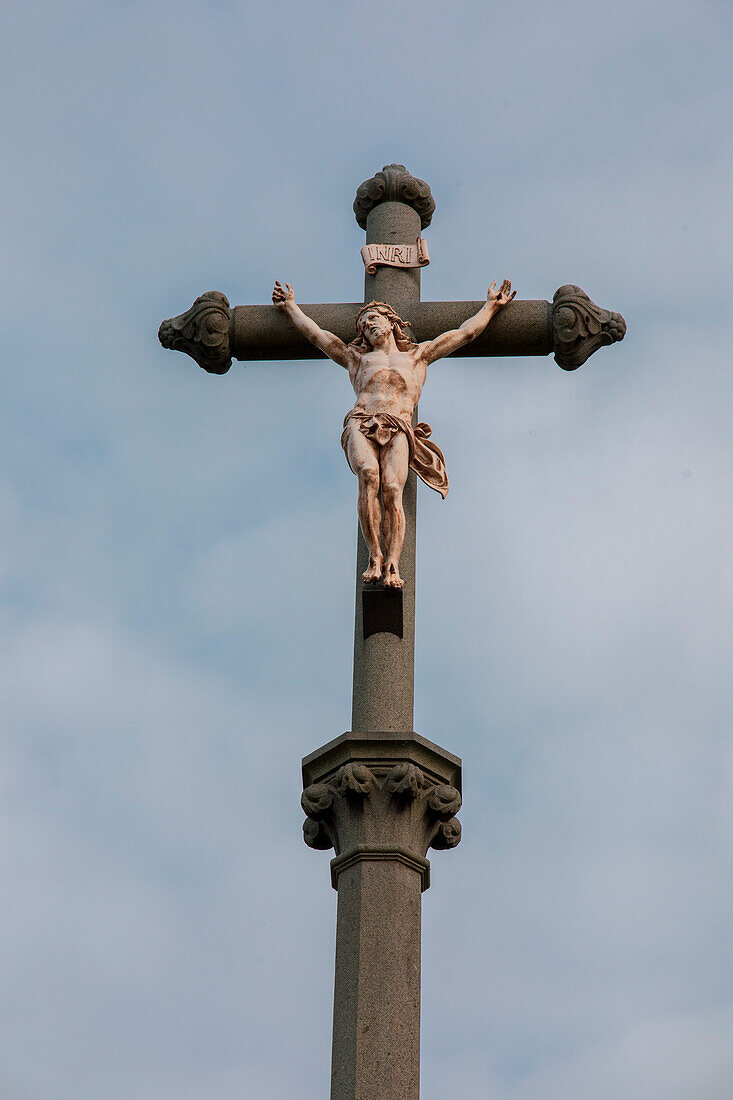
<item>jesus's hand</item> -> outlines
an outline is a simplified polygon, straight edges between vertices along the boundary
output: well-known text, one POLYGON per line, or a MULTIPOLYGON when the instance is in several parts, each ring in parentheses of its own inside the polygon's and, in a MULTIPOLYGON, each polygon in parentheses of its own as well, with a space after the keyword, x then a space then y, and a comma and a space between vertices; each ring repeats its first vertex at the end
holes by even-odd
POLYGON ((286 283, 284 288, 279 281, 276 281, 274 287, 272 295, 272 301, 275 306, 282 309, 286 307, 290 303, 295 301, 294 291, 291 285, 286 283))
POLYGON ((502 283, 500 290, 496 292, 496 281, 492 282, 487 295, 487 300, 491 303, 495 303, 497 307, 502 307, 509 303, 516 295, 516 291, 511 292, 511 282, 505 279, 502 283))

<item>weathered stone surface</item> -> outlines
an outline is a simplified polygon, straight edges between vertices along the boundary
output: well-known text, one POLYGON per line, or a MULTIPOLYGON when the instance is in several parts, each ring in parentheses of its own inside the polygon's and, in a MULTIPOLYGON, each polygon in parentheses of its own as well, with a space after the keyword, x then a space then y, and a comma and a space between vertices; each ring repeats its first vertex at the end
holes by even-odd
MULTIPOLYGON (((449 358, 476 357, 548 355, 553 352, 552 308, 549 301, 516 299, 501 311, 473 342, 453 352, 449 358)), ((233 308, 231 353, 234 358, 242 361, 323 359, 325 355, 292 327, 280 311, 273 306, 241 305, 233 308)), ((481 308, 482 301, 408 302, 401 304, 401 296, 382 286, 370 285, 365 298, 390 301, 409 323, 409 329, 417 342, 433 339, 445 330, 458 327, 481 308)), ((333 333, 345 343, 355 338, 354 320, 363 303, 303 304, 301 309, 322 328, 333 333)), ((370 278, 381 283, 393 270, 382 267, 370 278)), ((420 279, 419 268, 398 273, 412 279, 420 279)))
POLYGON ((331 1087, 331 1100, 420 1100, 421 894, 416 873, 402 862, 371 862, 352 863, 340 876, 336 939, 331 1087))
POLYGON ((431 844, 435 848, 454 847, 460 838, 460 827, 455 816, 460 807, 461 761, 416 733, 348 732, 303 759, 303 808, 308 816, 304 828, 305 841, 314 848, 336 847, 331 866, 332 883, 338 891, 331 1100, 419 1100, 420 977, 421 957, 421 893, 428 885, 429 864, 424 855, 431 844))
POLYGON ((413 208, 420 217, 421 228, 425 228, 430 224, 436 205, 429 186, 426 182, 411 175, 403 164, 389 164, 359 186, 353 206, 355 216, 360 228, 367 229, 367 216, 375 207, 388 202, 397 202, 413 208))
MULTIPOLYGON (((420 300, 421 268, 399 269, 380 266, 372 273, 365 270, 364 287, 364 302, 375 300, 389 302, 409 323, 412 319, 412 306, 420 300)), ((419 237, 421 228, 421 215, 414 207, 401 201, 383 201, 370 207, 365 223, 367 244, 398 244, 405 240, 415 240, 419 237)))
POLYGON ((202 368, 211 373, 222 374, 228 371, 232 362, 230 339, 231 311, 228 299, 222 292, 210 291, 199 296, 190 308, 182 314, 161 323, 158 334, 161 345, 165 348, 184 352, 191 356, 202 368))
POLYGON ((626 322, 620 314, 597 306, 581 288, 572 284, 566 284, 558 289, 553 297, 552 312, 555 358, 557 363, 565 370, 576 370, 599 348, 623 339, 626 333, 626 322))

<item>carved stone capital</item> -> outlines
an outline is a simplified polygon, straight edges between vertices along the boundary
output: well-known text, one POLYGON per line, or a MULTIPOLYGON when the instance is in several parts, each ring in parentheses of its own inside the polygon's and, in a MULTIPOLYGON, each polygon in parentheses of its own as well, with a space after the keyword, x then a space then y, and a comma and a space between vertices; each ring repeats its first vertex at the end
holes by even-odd
POLYGON ((577 369, 599 348, 622 340, 626 333, 626 322, 620 314, 597 306, 580 287, 567 283, 555 292, 552 305, 552 320, 555 360, 562 368, 569 371, 577 369))
POLYGON ((158 334, 160 342, 164 348, 186 352, 203 368, 210 373, 223 374, 228 371, 232 362, 230 344, 230 327, 232 313, 228 299, 222 292, 208 291, 199 296, 188 310, 180 315, 162 322, 158 334))
POLYGON ((458 845, 462 830, 455 816, 461 806, 459 760, 414 734, 346 734, 304 760, 305 789, 300 802, 307 817, 303 827, 305 843, 316 849, 335 848, 336 857, 332 862, 332 881, 335 888, 341 871, 361 860, 393 860, 405 864, 420 873, 423 890, 429 885, 429 864, 425 857, 428 848, 445 849, 458 845))
POLYGON ((425 181, 413 177, 402 164, 388 164, 371 178, 358 186, 353 208, 357 222, 361 228, 366 229, 367 216, 372 209, 384 202, 401 202, 411 207, 420 215, 422 229, 430 224, 436 205, 429 186, 425 181))

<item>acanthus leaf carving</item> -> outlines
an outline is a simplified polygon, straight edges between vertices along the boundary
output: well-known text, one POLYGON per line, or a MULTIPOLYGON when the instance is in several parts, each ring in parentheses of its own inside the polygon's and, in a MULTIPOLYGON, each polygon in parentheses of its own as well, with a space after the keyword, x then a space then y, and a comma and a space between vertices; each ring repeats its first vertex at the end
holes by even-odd
POLYGON ((422 228, 426 228, 430 223, 436 206, 429 184, 411 175, 403 164, 389 164, 358 187, 353 207, 357 222, 362 229, 366 229, 367 217, 371 210, 382 203, 390 201, 401 202, 411 207, 420 215, 422 228))
POLYGON ((375 782, 374 776, 368 767, 359 763, 350 763, 343 766, 337 774, 334 785, 339 793, 350 797, 362 798, 369 794, 375 782))
POLYGON ((333 847, 333 842, 328 831, 322 822, 311 818, 307 817, 303 824, 303 830, 304 840, 307 845, 317 850, 327 850, 333 847))
POLYGON ((441 822, 437 832, 431 842, 431 847, 438 850, 444 850, 453 848, 457 846, 461 839, 461 825, 457 818, 453 817, 447 821, 441 822))
POLYGON ((426 787, 426 780, 420 768, 410 762, 403 762, 396 765, 388 775, 385 782, 387 788, 393 796, 414 800, 422 789, 426 787))
POLYGON ((454 817, 461 807, 462 801, 460 793, 456 788, 448 785, 437 785, 430 793, 428 800, 428 807, 434 816, 445 822, 454 817))
MULTIPOLYGON (((436 782, 436 778, 412 760, 397 760, 393 759, 366 764, 355 759, 343 764, 305 788, 300 802, 307 818, 303 828, 305 842, 314 849, 335 848, 338 868, 352 864, 354 860, 394 858, 405 861, 423 875, 424 889, 428 882, 425 858, 428 847, 443 849, 455 847, 461 839, 461 828, 455 816, 461 807, 461 795, 457 788, 447 783, 436 782)), ((336 880, 341 870, 331 871, 336 880)))
POLYGON ((202 368, 211 373, 225 374, 231 366, 230 333, 231 309, 227 297, 219 291, 208 291, 198 297, 190 308, 181 315, 162 321, 158 334, 161 345, 165 348, 184 352, 192 357, 202 368))
POLYGON ((626 323, 621 314, 607 310, 595 304, 581 288, 572 284, 566 284, 558 289, 553 296, 552 319, 555 359, 559 366, 568 371, 577 369, 599 348, 622 340, 626 333, 626 323))
POLYGON ((311 784, 304 790, 301 799, 301 806, 308 817, 317 820, 323 818, 333 807, 333 793, 327 784, 323 783, 311 784))

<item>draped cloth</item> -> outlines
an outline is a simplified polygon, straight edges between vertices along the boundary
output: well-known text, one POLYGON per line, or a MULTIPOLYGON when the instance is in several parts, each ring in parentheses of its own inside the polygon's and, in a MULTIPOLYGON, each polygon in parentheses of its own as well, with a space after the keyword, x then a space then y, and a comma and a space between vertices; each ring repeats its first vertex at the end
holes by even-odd
POLYGON ((341 444, 348 458, 347 443, 351 431, 356 429, 380 447, 385 446, 398 432, 403 432, 407 438, 409 446, 409 464, 425 484, 439 493, 444 499, 447 494, 449 485, 443 452, 430 438, 432 430, 427 423, 421 422, 413 428, 411 424, 402 419, 387 413, 368 413, 353 409, 345 418, 341 440, 341 444))

